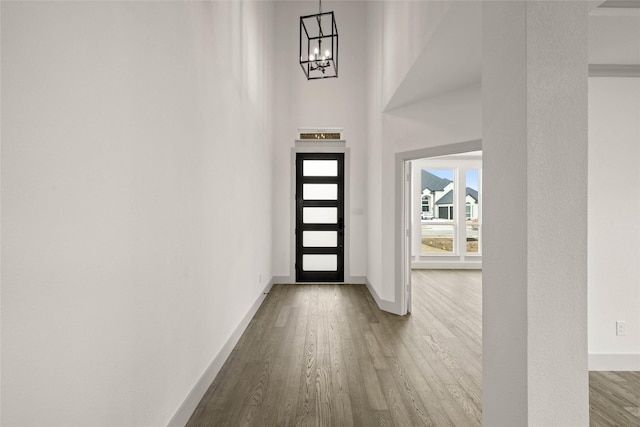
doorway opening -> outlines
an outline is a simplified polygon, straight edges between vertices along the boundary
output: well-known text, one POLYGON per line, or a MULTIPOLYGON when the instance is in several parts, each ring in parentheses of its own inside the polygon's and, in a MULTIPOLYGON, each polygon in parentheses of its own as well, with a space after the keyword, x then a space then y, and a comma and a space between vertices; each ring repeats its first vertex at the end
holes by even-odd
POLYGON ((398 226, 396 233, 400 256, 396 273, 400 275, 396 295, 406 313, 412 313, 405 320, 419 331, 417 341, 422 356, 431 358, 440 364, 437 375, 449 378, 450 384, 444 392, 462 405, 443 408, 454 424, 481 425, 482 415, 482 184, 481 140, 445 146, 396 154, 396 199, 398 226))
POLYGON ((396 300, 399 304, 400 315, 411 312, 412 298, 411 272, 414 268, 449 269, 481 269, 481 139, 396 154, 396 247, 400 249, 396 253, 396 300), (450 165, 437 161, 451 159, 450 165), (466 180, 473 184, 467 191, 466 180))

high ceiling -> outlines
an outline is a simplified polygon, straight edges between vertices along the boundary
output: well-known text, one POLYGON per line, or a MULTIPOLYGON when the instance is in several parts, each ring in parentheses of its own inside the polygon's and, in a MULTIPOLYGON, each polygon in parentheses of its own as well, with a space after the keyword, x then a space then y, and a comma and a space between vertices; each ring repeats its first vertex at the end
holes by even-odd
POLYGON ((640 64, 640 2, 634 2, 639 6, 635 8, 621 8, 601 7, 592 11, 589 18, 589 64, 640 64))
MULTIPOLYGON (((389 111, 481 82, 482 47, 482 2, 453 2, 454 6, 444 17, 437 28, 424 43, 423 49, 411 68, 405 76, 386 106, 385 111, 389 111)), ((610 0, 599 7, 592 10, 589 19, 589 64, 629 64, 640 65, 640 0, 610 0)))
POLYGON ((422 51, 385 108, 388 111, 404 105, 435 96, 463 87, 480 82, 482 51, 482 6, 481 2, 452 2, 452 6, 425 43, 422 51))

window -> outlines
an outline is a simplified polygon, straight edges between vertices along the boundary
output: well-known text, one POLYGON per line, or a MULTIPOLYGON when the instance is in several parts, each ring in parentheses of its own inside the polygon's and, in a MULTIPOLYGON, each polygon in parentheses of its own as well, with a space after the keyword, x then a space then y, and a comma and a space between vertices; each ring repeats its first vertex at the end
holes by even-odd
POLYGON ((466 225, 465 229, 466 235, 466 253, 471 254, 480 254, 480 230, 481 226, 480 221, 480 187, 479 183, 480 179, 480 171, 477 169, 466 169, 466 195, 465 199, 466 219, 466 225))
POLYGON ((432 254, 437 253, 454 253, 454 240, 455 230, 454 226, 431 221, 425 223, 422 228, 422 253, 432 254))
POLYGON ((423 195, 422 198, 422 212, 430 212, 430 197, 427 195, 423 195))
POLYGON ((420 238, 420 254, 425 255, 454 255, 462 257, 469 255, 479 255, 481 251, 480 239, 481 235, 480 183, 481 179, 480 162, 452 159, 423 161, 417 169, 420 175, 420 187, 415 189, 417 195, 419 190, 420 198, 419 205, 414 205, 415 214, 420 216, 420 234, 413 238, 420 238))
POLYGON ((422 247, 421 252, 430 254, 439 253, 455 253, 455 242, 456 228, 452 221, 454 217, 454 204, 455 184, 454 180, 455 170, 448 167, 448 169, 421 169, 421 191, 422 247))

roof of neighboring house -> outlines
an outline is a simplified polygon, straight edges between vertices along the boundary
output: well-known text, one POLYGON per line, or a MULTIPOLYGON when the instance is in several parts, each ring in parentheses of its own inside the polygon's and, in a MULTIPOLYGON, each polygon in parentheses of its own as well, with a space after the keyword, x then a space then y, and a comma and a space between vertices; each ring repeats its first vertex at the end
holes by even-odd
POLYGON ((472 188, 468 187, 466 187, 466 192, 467 196, 471 196, 477 203, 478 201, 478 191, 472 188))
MULTIPOLYGON (((437 205, 453 205, 453 190, 451 190, 445 194, 434 203, 437 205)), ((477 203, 478 199, 478 191, 469 187, 466 187, 466 195, 472 197, 477 203)))
POLYGON ((453 190, 450 190, 450 191, 446 193, 439 199, 434 203, 437 205, 452 205, 453 203, 453 190))
POLYGON ((452 182, 451 180, 445 178, 441 178, 423 169, 421 172, 421 177, 422 191, 428 188, 429 190, 434 191, 442 191, 448 184, 452 182))

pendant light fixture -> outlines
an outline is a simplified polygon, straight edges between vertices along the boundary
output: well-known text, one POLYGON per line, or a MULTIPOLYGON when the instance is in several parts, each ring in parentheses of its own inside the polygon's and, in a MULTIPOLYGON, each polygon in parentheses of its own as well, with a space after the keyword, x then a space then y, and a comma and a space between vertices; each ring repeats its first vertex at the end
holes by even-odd
POLYGON ((321 0, 319 0, 319 13, 300 17, 300 37, 299 52, 300 64, 308 80, 330 78, 338 77, 338 34, 334 12, 322 12, 322 7, 321 0))

